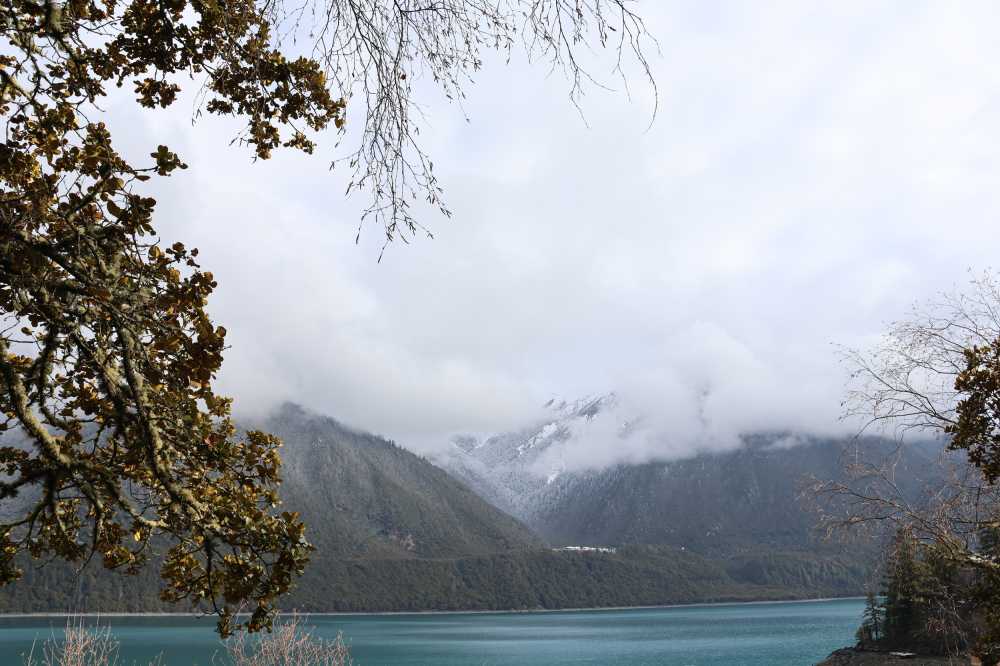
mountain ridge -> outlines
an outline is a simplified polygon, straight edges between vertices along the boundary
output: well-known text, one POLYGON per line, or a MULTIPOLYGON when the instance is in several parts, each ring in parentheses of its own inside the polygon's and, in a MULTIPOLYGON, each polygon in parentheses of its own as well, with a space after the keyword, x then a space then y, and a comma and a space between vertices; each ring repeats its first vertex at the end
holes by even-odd
MULTIPOLYGON (((435 457, 435 461, 499 508, 519 518, 549 542, 558 545, 580 544, 601 545, 650 544, 675 546, 710 555, 732 555, 764 548, 822 553, 842 553, 844 548, 820 542, 813 533, 817 518, 802 503, 806 480, 842 478, 844 451, 861 445, 875 451, 891 451, 894 443, 877 438, 839 440, 784 432, 746 434, 735 447, 720 451, 705 451, 669 460, 652 460, 632 464, 623 462, 595 469, 572 464, 576 433, 584 433, 597 417, 606 419, 600 431, 611 448, 641 429, 641 418, 624 418, 618 395, 611 393, 572 402, 556 402, 551 416, 520 429, 490 436, 473 444, 463 439, 435 457)), ((935 451, 917 445, 899 459, 914 488, 931 481, 920 477, 935 451)))
MULTIPOLYGON (((257 423, 243 425, 267 429, 283 438, 284 481, 280 493, 286 510, 298 510, 307 524, 307 536, 317 548, 307 569, 281 606, 312 612, 547 609, 803 598, 861 593, 867 570, 858 562, 834 553, 785 552, 763 547, 738 554, 711 554, 666 544, 627 544, 612 552, 578 552, 552 549, 528 526, 477 496, 467 485, 428 461, 384 438, 347 427, 335 420, 289 404, 257 423)), ((159 601, 156 570, 148 566, 132 578, 91 566, 79 574, 69 565, 58 561, 40 568, 27 561, 25 580, 0 589, 0 612, 128 612, 185 610, 159 601)))

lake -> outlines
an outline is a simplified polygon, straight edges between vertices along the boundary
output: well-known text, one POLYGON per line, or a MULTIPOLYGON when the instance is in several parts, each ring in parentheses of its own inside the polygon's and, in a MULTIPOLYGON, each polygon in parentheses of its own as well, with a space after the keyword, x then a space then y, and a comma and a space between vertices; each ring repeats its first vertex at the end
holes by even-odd
MULTIPOLYGON (((501 665, 532 666, 563 664, 717 666, 801 666, 815 663, 837 648, 851 644, 860 620, 864 601, 857 599, 823 601, 704 605, 649 609, 571 611, 527 613, 485 613, 309 616, 306 620, 316 635, 332 638, 342 630, 358 666, 400 665, 415 666, 501 665)), ((109 616, 99 620, 102 625, 110 624, 121 643, 124 664, 143 663, 162 653, 167 665, 212 664, 213 653, 222 655, 212 619, 172 616, 109 616)), ((39 642, 61 633, 65 617, 0 617, 0 664, 17 664, 36 638, 39 642)))

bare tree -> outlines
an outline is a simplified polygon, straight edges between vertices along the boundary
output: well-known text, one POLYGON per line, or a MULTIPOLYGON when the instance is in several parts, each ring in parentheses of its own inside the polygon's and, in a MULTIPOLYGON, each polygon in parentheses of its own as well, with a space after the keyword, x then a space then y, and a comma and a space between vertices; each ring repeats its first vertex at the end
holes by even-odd
POLYGON ((967 367, 966 350, 989 345, 1000 338, 1000 286, 995 275, 986 273, 972 277, 968 290, 940 294, 938 298, 914 307, 909 317, 890 326, 880 345, 870 350, 845 350, 845 359, 853 366, 852 385, 845 403, 845 416, 862 418, 864 429, 876 425, 897 435, 912 433, 937 436, 957 423, 956 412, 961 395, 955 384, 958 377, 967 367))
POLYGON ((931 548, 932 557, 956 567, 964 581, 957 590, 948 580, 937 588, 925 632, 948 628, 947 635, 958 635, 975 626, 974 649, 984 656, 996 652, 1000 631, 995 620, 1000 603, 1000 552, 983 544, 1000 526, 1000 486, 996 485, 1000 417, 1000 285, 994 274, 973 275, 968 290, 944 294, 914 308, 906 319, 893 323, 879 345, 869 350, 845 350, 844 357, 853 369, 851 386, 844 404, 845 417, 860 420, 862 431, 891 435, 889 439, 859 436, 845 456, 845 479, 815 482, 811 490, 825 500, 824 524, 829 531, 857 528, 904 531, 931 548), (924 453, 937 450, 937 457, 923 469, 913 469, 915 458, 904 453, 929 439, 938 441, 937 447, 924 447, 924 453))
POLYGON ((568 80, 568 96, 577 108, 588 86, 607 87, 585 64, 588 53, 594 46, 614 49, 612 72, 628 90, 628 70, 636 68, 656 91, 646 50, 657 45, 635 7, 638 0, 307 0, 303 3, 265 0, 265 6, 282 40, 305 39, 312 45, 312 57, 323 65, 334 89, 347 98, 349 110, 358 102, 361 122, 359 144, 338 160, 353 171, 347 190, 366 188, 372 197, 363 218, 372 218, 385 229, 386 242, 425 229, 416 218, 411 203, 421 199, 450 217, 431 159, 420 143, 421 110, 414 90, 415 81, 428 77, 448 99, 460 104, 489 50, 509 55, 518 46, 534 61, 540 61, 568 80))
POLYGON ((848 500, 843 525, 890 520, 915 527, 926 537, 941 540, 958 539, 957 548, 971 548, 981 527, 994 521, 1000 493, 981 467, 969 462, 966 447, 953 439, 969 392, 962 389, 961 377, 968 371, 970 350, 988 348, 1000 338, 1000 286, 995 275, 986 273, 972 277, 967 290, 941 294, 932 300, 914 307, 907 318, 893 323, 879 344, 870 350, 844 350, 844 358, 852 368, 850 389, 844 404, 845 418, 859 420, 862 431, 890 435, 898 446, 878 449, 873 438, 858 437, 845 465, 850 482, 827 486, 848 500), (918 497, 904 488, 898 470, 904 448, 911 442, 931 439, 943 441, 942 452, 930 470, 937 487, 918 497))

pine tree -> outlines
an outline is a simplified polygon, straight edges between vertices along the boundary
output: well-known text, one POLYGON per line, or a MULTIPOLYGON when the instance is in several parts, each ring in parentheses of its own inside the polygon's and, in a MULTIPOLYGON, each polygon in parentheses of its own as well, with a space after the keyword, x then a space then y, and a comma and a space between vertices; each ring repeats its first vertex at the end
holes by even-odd
POLYGON ((919 581, 921 579, 918 560, 918 544, 912 533, 906 530, 900 530, 895 536, 891 549, 886 572, 884 595, 885 597, 884 638, 891 645, 899 645, 909 642, 920 627, 919 581))
POLYGON ((987 557, 994 558, 1000 557, 1000 523, 994 522, 989 522, 981 527, 979 531, 979 554, 987 557))
POLYGON ((859 642, 864 646, 876 644, 883 638, 884 628, 884 610, 882 606, 879 602, 873 590, 867 590, 866 604, 863 616, 863 621, 858 633, 859 642))
MULTIPOLYGON (((975 613, 980 625, 974 648, 984 666, 995 666, 1000 663, 1000 573, 993 567, 985 566, 977 569, 972 591, 975 607, 975 613)), ((980 529, 978 554, 985 560, 991 562, 1000 561, 1000 522, 995 517, 980 529)))

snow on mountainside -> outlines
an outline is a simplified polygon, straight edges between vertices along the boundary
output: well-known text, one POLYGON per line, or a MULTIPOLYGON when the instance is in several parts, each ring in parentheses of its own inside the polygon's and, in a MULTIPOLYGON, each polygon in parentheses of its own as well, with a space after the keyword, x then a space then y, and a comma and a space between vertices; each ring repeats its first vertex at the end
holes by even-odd
MULTIPOLYGON (((563 456, 572 446, 572 439, 600 415, 613 415, 620 404, 616 393, 570 401, 552 399, 544 406, 549 414, 547 419, 516 431, 494 435, 482 441, 470 436, 460 436, 453 439, 450 449, 436 456, 434 461, 465 482, 483 497, 499 508, 530 522, 548 497, 558 496, 563 487, 587 476, 578 472, 568 473, 563 456)), ((621 430, 627 429, 627 422, 622 421, 621 430)))
MULTIPOLYGON (((640 463, 617 462, 598 469, 582 465, 577 457, 598 449, 625 450, 634 438, 651 436, 614 393, 570 402, 550 401, 549 417, 522 429, 481 439, 462 437, 434 461, 467 484, 490 503, 524 521, 553 545, 586 544, 662 544, 690 548, 705 553, 740 553, 757 548, 803 550, 826 549, 814 539, 815 517, 803 508, 800 495, 805 477, 833 479, 842 475, 841 455, 846 442, 784 433, 746 435, 725 450, 695 454, 679 434, 659 433, 657 442, 671 459, 658 461, 650 455, 640 463)), ((930 481, 922 477, 934 452, 915 447, 902 458, 899 472, 916 490, 930 481)), ((873 451, 892 444, 871 439, 873 451)))

